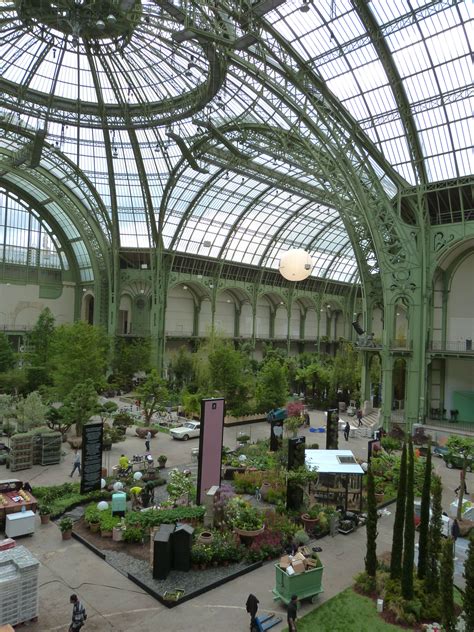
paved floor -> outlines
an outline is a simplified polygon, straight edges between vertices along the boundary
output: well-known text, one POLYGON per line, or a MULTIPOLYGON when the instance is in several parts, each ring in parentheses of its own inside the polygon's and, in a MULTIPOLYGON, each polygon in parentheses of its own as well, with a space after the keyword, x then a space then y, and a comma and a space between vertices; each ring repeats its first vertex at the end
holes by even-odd
MULTIPOLYGON (((62 541, 56 524, 40 525, 38 520, 37 530, 34 536, 20 540, 41 561, 40 576, 40 617, 37 623, 29 624, 22 629, 38 632, 66 632, 70 621, 69 594, 77 591, 90 614, 84 632, 154 632, 159 629, 168 632, 202 631, 231 632, 248 629, 248 616, 245 610, 245 602, 250 591, 260 598, 260 612, 275 612, 285 619, 285 609, 273 601, 271 590, 274 585, 274 568, 272 563, 179 606, 170 611, 142 591, 130 581, 76 541, 62 541)), ((365 529, 361 529, 347 536, 326 537, 316 543, 322 547, 321 559, 325 567, 323 578, 324 593, 320 597, 320 603, 332 597, 351 584, 354 575, 363 569, 366 544, 365 529)), ((167 454, 170 466, 189 463, 191 449, 197 445, 196 441, 178 442, 161 433, 152 443, 152 451, 155 457, 161 453, 167 454)), ((73 455, 67 446, 65 459, 60 465, 49 468, 36 467, 26 473, 33 484, 56 484, 68 480, 73 455)), ((443 505, 447 507, 454 497, 453 491, 459 481, 459 472, 447 469, 442 461, 435 460, 436 469, 442 474, 444 483, 443 505)), ((391 548, 393 509, 389 507, 390 515, 385 515, 379 520, 377 545, 379 553, 391 548)), ((129 428, 130 436, 125 443, 113 446, 109 464, 115 464, 122 451, 130 455, 143 451, 143 441, 133 437, 129 428)), ((341 434, 340 446, 352 449, 356 455, 364 458, 367 453, 367 439, 350 439, 346 444, 341 434)), ((253 440, 268 435, 268 425, 260 422, 247 429, 253 440)), ((225 430, 224 444, 231 446, 235 443, 237 431, 247 430, 245 426, 225 430)), ((305 430, 309 444, 318 441, 324 448, 325 436, 305 430)), ((312 413, 312 426, 323 424, 323 413, 312 413)), ((301 608, 301 615, 315 607, 306 601, 301 608)), ((4 472, 0 466, 0 479, 11 476, 8 470, 4 472)), ((467 482, 469 491, 473 484, 471 474, 467 482)), ((283 630, 285 621, 274 630, 283 630)))

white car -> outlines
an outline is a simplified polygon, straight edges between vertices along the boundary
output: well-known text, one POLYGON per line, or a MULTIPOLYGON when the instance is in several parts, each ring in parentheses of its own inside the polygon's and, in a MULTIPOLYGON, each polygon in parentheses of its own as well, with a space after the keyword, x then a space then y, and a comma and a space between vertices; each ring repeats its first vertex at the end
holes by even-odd
POLYGON ((200 422, 192 421, 187 421, 182 426, 170 430, 170 434, 173 439, 177 439, 185 441, 192 437, 199 437, 200 433, 200 422))
MULTIPOLYGON (((448 538, 451 534, 452 520, 446 515, 442 514, 441 518, 442 520, 442 535, 448 538)), ((414 514, 415 526, 418 527, 420 521, 421 503, 421 499, 414 499, 414 514)), ((431 521, 432 514, 431 507, 430 510, 430 519, 431 521)))

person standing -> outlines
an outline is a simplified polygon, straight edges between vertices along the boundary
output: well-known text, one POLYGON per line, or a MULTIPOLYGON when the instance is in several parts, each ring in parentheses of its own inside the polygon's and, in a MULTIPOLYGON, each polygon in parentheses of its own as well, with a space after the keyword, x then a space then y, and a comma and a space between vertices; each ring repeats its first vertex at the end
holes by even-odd
POLYGON ((463 488, 463 494, 468 496, 469 492, 468 494, 465 478, 465 474, 463 470, 461 468, 460 473, 460 483, 459 485, 454 491, 456 495, 457 496, 461 488, 463 488))
POLYGON ((361 409, 358 409, 356 414, 358 422, 358 427, 361 427, 362 425, 362 420, 363 416, 362 411, 361 409))
POLYGON ((292 595, 291 600, 288 606, 287 611, 287 620, 289 632, 297 632, 296 622, 297 616, 297 605, 298 599, 297 595, 292 595))
POLYGON ((347 421, 343 431, 345 440, 348 441, 349 437, 350 429, 350 425, 347 421))
POLYGON ((256 621, 255 621, 258 608, 259 601, 255 595, 249 594, 246 604, 246 610, 250 615, 251 619, 250 624, 250 632, 254 632, 257 628, 256 621))
POLYGON ((77 448, 75 451, 73 463, 73 468, 70 476, 71 478, 76 470, 77 469, 80 477, 81 473, 81 457, 79 452, 77 448))
POLYGON ((152 437, 150 429, 149 431, 148 429, 145 440, 145 444, 146 452, 150 452, 150 441, 152 437))
POLYGON ((72 619, 71 624, 69 628, 69 632, 78 632, 83 626, 87 618, 86 610, 79 600, 76 594, 72 594, 70 597, 70 603, 73 604, 72 619))

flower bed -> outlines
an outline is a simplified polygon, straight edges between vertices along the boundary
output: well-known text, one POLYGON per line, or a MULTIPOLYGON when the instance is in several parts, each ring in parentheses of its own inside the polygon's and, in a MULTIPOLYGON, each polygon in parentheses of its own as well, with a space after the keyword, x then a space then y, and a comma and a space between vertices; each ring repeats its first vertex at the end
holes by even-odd
POLYGON ((61 485, 48 487, 40 486, 34 487, 33 491, 34 495, 38 500, 40 505, 47 504, 51 510, 51 517, 55 518, 60 516, 65 512, 79 505, 93 501, 107 500, 111 498, 111 492, 104 490, 100 490, 89 492, 85 494, 80 493, 80 483, 65 483, 61 485))

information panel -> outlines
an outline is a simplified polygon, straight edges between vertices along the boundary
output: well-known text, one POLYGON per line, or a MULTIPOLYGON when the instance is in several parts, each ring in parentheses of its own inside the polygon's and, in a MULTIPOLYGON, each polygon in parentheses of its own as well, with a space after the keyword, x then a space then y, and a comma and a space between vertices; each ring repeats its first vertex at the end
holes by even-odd
POLYGON ((222 452, 225 406, 224 398, 217 398, 215 399, 202 399, 201 405, 200 440, 198 466, 197 491, 197 497, 196 502, 198 505, 204 502, 204 498, 208 490, 213 486, 220 486, 221 477, 222 452))
POLYGON ((102 422, 86 423, 83 428, 82 439, 82 464, 81 487, 81 494, 91 491, 101 489, 102 452, 103 434, 103 426, 102 422))

